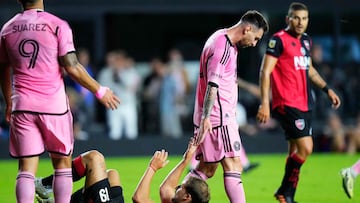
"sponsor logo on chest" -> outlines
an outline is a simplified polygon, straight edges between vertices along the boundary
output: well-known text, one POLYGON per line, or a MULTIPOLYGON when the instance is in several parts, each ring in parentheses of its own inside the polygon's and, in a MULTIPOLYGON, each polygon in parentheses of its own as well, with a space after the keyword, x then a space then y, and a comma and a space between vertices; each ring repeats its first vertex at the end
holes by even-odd
POLYGON ((310 62, 310 57, 308 56, 294 56, 294 66, 296 70, 307 70, 309 68, 310 62))

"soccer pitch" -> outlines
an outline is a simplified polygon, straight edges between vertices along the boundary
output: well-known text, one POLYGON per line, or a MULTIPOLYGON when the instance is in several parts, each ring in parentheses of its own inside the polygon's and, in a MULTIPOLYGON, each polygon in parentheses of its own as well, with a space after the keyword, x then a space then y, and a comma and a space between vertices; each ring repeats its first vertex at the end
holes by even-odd
MULTIPOLYGON (((352 156, 340 154, 313 154, 303 166, 296 196, 296 201, 303 203, 351 203, 360 202, 360 180, 355 183, 355 197, 350 201, 343 192, 339 172, 341 168, 352 165, 360 156, 356 155, 352 156)), ((283 173, 286 154, 259 154, 249 156, 251 161, 260 163, 259 167, 242 176, 247 202, 252 203, 267 203, 276 202, 272 195, 279 186, 283 173)), ((106 158, 107 167, 117 169, 120 173, 120 177, 124 191, 125 202, 132 202, 131 197, 137 184, 149 162, 151 155, 147 157, 132 157, 106 158)), ((0 202, 9 203, 15 203, 15 196, 14 187, 17 168, 17 162, 14 160, 0 160, 1 173, 0 180, 0 202)), ((228 202, 223 186, 222 175, 222 170, 220 166, 215 176, 208 181, 211 192, 211 202, 222 203, 228 202)), ((160 202, 158 189, 161 182, 166 175, 180 159, 180 156, 169 156, 170 163, 156 174, 153 180, 151 191, 151 196, 154 202, 160 202)), ((49 159, 41 159, 37 176, 45 176, 52 171, 49 159)), ((79 188, 83 183, 83 179, 81 181, 74 183, 74 190, 79 188)))

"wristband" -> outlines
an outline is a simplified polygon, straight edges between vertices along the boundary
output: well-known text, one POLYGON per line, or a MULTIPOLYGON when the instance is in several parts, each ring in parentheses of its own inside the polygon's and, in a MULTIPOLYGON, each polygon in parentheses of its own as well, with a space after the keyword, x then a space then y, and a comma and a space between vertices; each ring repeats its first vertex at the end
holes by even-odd
POLYGON ((329 88, 326 84, 322 89, 322 91, 326 93, 327 95, 329 91, 329 88))
POLYGON ((96 93, 95 94, 96 98, 99 99, 103 98, 103 97, 108 89, 108 88, 104 86, 100 86, 100 87, 96 93))
POLYGON ((157 171, 155 169, 150 163, 149 168, 150 168, 155 172, 157 171))

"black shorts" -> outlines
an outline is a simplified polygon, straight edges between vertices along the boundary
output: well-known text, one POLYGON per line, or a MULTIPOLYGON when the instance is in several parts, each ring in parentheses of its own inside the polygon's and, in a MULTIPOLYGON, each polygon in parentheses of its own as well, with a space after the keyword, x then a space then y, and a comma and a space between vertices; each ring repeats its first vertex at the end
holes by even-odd
POLYGON ((274 109, 272 113, 274 118, 278 120, 285 132, 285 136, 287 140, 292 139, 296 139, 307 136, 312 136, 312 112, 310 111, 304 112, 292 107, 284 106, 284 108, 283 109, 279 108, 274 109))
POLYGON ((89 202, 94 203, 101 203, 105 202, 118 203, 124 203, 122 188, 119 186, 114 187, 110 187, 110 185, 108 179, 105 179, 98 182, 86 189, 85 188, 84 195, 84 202, 87 203, 89 202))

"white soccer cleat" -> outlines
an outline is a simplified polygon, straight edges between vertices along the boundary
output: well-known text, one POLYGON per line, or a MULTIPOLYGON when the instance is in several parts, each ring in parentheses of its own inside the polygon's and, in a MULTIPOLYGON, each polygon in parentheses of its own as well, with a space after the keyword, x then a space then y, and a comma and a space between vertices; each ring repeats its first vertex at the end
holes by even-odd
POLYGON ((342 169, 340 173, 341 173, 342 179, 342 185, 345 192, 349 199, 350 197, 350 200, 353 196, 354 179, 351 173, 350 168, 344 168, 346 169, 342 169))
POLYGON ((42 199, 37 193, 35 196, 38 203, 54 203, 54 199, 50 198, 46 199, 42 199))
POLYGON ((52 191, 53 192, 51 187, 44 186, 42 183, 42 178, 35 178, 35 191, 38 196, 42 199, 49 199, 51 195, 52 191))

